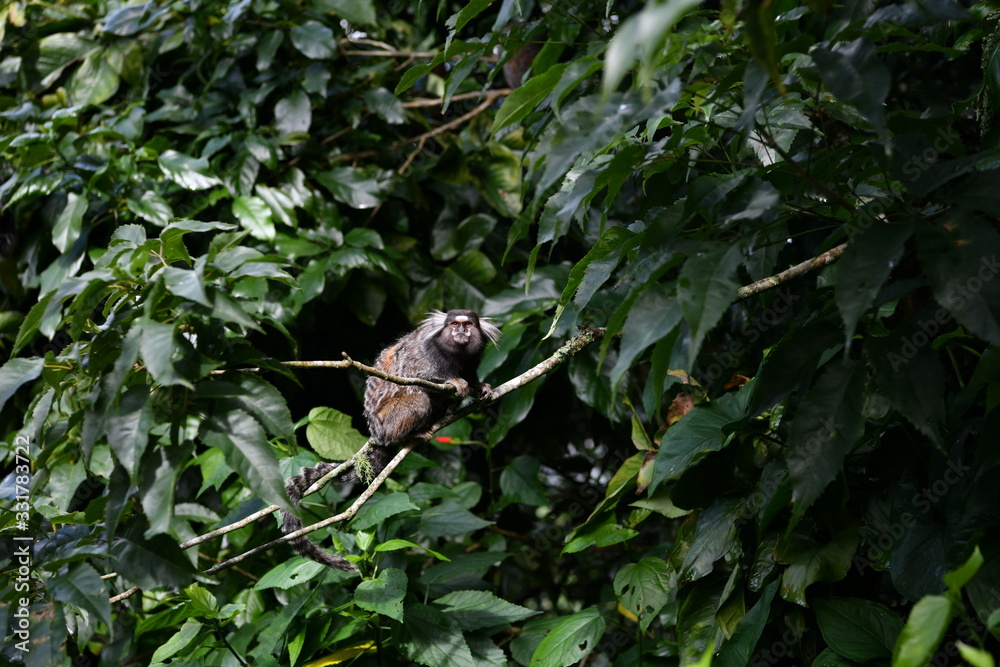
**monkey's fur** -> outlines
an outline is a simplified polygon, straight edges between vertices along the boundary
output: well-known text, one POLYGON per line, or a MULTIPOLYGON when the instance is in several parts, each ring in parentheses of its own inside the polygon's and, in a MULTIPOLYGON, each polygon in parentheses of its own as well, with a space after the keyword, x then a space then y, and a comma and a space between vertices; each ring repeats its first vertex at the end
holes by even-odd
MULTIPOLYGON (((418 327, 381 352, 373 366, 397 377, 417 378, 455 386, 458 400, 470 395, 481 401, 493 395, 490 385, 479 382, 477 368, 488 342, 496 343, 501 332, 493 323, 470 310, 452 310, 447 312, 432 311, 418 327)), ((364 412, 374 444, 369 453, 372 477, 378 475, 405 442, 420 435, 443 416, 457 401, 451 394, 431 391, 414 385, 401 385, 369 375, 364 400, 364 412)), ((357 571, 356 567, 343 557, 320 548, 303 536, 290 541, 300 555, 341 570, 357 571)), ((336 466, 322 461, 315 467, 302 469, 299 474, 289 479, 286 490, 294 505, 298 507, 303 494, 308 487, 336 466)), ((301 520, 293 514, 283 512, 282 530, 287 534, 303 527, 301 520)), ((357 475, 353 471, 341 476, 340 481, 357 481, 357 475)))

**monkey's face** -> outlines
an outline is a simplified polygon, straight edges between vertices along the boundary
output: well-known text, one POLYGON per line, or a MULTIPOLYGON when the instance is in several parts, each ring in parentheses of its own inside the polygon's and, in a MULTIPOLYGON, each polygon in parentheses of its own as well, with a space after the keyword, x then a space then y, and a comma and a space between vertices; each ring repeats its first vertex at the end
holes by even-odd
POLYGON ((478 332, 478 324, 472 317, 462 314, 457 314, 448 318, 445 327, 444 336, 457 347, 464 347, 475 337, 478 332))

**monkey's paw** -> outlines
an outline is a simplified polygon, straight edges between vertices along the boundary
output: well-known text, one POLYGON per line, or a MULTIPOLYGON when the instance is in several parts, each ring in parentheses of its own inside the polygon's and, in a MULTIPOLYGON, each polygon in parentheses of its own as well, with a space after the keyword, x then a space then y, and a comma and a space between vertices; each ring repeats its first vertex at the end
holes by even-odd
POLYGON ((470 392, 469 384, 465 379, 459 378, 455 378, 451 379, 448 379, 446 383, 450 384, 456 388, 456 396, 461 399, 469 396, 470 392))
POLYGON ((482 401, 490 400, 493 395, 493 390, 491 385, 484 383, 481 384, 479 400, 482 401))

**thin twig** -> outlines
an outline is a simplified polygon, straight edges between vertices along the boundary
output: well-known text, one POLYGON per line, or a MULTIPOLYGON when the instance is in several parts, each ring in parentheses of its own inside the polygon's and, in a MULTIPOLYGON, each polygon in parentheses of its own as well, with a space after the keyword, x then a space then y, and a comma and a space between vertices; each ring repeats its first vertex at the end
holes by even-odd
MULTIPOLYGON (((251 556, 338 522, 350 520, 417 444, 442 428, 496 401, 503 396, 552 371, 589 344, 604 337, 605 329, 581 328, 578 335, 564 344, 550 356, 530 369, 495 388, 487 400, 474 402, 456 411, 448 413, 424 434, 404 446, 346 511, 288 534, 222 562, 204 572, 209 575, 227 569, 251 556)), ((845 243, 775 275, 739 288, 735 299, 740 300, 760 293, 837 260, 848 247, 845 243)), ((443 391, 454 391, 453 385, 441 385, 411 378, 400 378, 354 361, 344 353, 345 361, 282 362, 286 365, 310 368, 339 368, 354 367, 387 380, 401 384, 413 384, 443 391)), ((263 509, 235 523, 197 537, 180 545, 185 549, 244 526, 278 510, 277 505, 263 509)), ((305 490, 303 497, 316 492, 374 445, 370 439, 356 454, 330 471, 305 490)), ((110 599, 113 604, 134 594, 140 588, 134 587, 110 599)))
POLYGON ((815 269, 828 265, 840 257, 849 245, 844 243, 828 251, 779 273, 738 289, 737 294, 737 300, 741 300, 772 288, 815 269))
POLYGON ((374 493, 388 477, 395 468, 419 442, 415 440, 404 446, 349 508, 342 513, 284 535, 268 543, 257 547, 225 561, 205 571, 205 574, 213 574, 230 567, 255 554, 269 549, 280 544, 287 543, 294 539, 335 523, 348 520, 354 516, 360 508, 374 493))
MULTIPOLYGON (((444 104, 446 98, 440 98, 426 99, 422 98, 402 103, 403 108, 419 108, 439 106, 444 104)), ((475 99, 483 95, 482 91, 475 91, 453 95, 448 102, 456 102, 471 99, 475 99)), ((495 89, 491 91, 495 96, 508 95, 514 90, 510 88, 503 89, 495 89)))

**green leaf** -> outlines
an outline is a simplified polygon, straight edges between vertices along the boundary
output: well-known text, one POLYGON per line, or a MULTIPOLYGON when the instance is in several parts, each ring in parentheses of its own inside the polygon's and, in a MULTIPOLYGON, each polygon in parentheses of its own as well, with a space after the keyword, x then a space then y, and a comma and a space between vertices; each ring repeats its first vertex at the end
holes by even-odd
POLYGON ((565 667, 577 663, 594 650, 604 633, 605 622, 598 609, 591 607, 563 619, 550 631, 538 646, 531 658, 530 667, 565 667))
POLYGON ((955 643, 962 658, 972 667, 995 667, 995 661, 993 655, 986 650, 974 647, 959 641, 955 643))
POLYGON ((276 53, 284 38, 284 33, 279 30, 273 30, 268 32, 259 39, 256 50, 257 54, 256 66, 259 72, 270 68, 276 53))
POLYGON ((0 368, 0 410, 5 405, 18 388, 38 378, 41 374, 45 362, 43 358, 36 357, 28 359, 20 358, 11 359, 0 368))
POLYGON ((83 59, 85 55, 96 48, 97 42, 76 33, 57 33, 40 38, 38 42, 38 56, 35 66, 42 77, 40 84, 41 88, 46 89, 57 80, 68 65, 83 59))
POLYGON ((537 506, 546 505, 548 501, 539 478, 540 462, 534 456, 518 456, 505 467, 500 477, 500 487, 505 499, 514 502, 537 506))
POLYGON ((155 650, 151 658, 151 667, 165 664, 164 662, 185 649, 200 635, 203 626, 200 622, 193 619, 187 619, 178 631, 173 635, 162 645, 155 650))
POLYGON ((108 590, 97 571, 88 563, 82 562, 73 564, 65 575, 56 576, 46 581, 46 589, 53 599, 58 602, 71 604, 93 614, 99 620, 107 624, 111 623, 111 610, 109 600, 108 590))
POLYGON ((906 241, 914 231, 910 223, 896 224, 887 224, 878 221, 852 241, 837 263, 835 290, 836 299, 845 327, 845 345, 849 345, 859 318, 871 307, 873 301, 902 255, 906 241))
POLYGON ((767 586, 754 606, 739 621, 733 634, 723 646, 716 658, 712 663, 715 667, 740 667, 751 664, 751 659, 769 617, 773 598, 780 583, 776 580, 767 586))
POLYGON ((957 596, 961 591, 977 573, 984 563, 984 558, 978 545, 977 545, 968 559, 961 567, 944 574, 943 580, 949 591, 957 596))
POLYGON ((418 506, 413 504, 405 492, 397 492, 379 496, 364 504, 350 524, 353 530, 367 530, 379 525, 391 517, 404 512, 420 510, 418 506))
POLYGON ((624 21, 617 29, 608 47, 605 57, 603 89, 606 96, 618 88, 626 73, 634 66, 637 61, 641 63, 646 74, 639 78, 643 84, 648 80, 670 32, 683 16, 700 4, 695 0, 680 0, 650 3, 624 21))
POLYGON ((874 378, 879 390, 899 412, 931 440, 939 445, 942 441, 941 430, 947 418, 944 387, 946 383, 944 369, 938 356, 929 344, 940 325, 932 319, 917 318, 896 328, 887 337, 871 339, 868 343, 867 357, 874 372, 874 378))
POLYGON ((947 597, 934 595, 923 597, 914 605, 904 626, 897 639, 893 656, 892 667, 924 667, 938 648, 953 617, 953 605, 947 597))
POLYGON ((336 200, 357 209, 366 209, 375 207, 382 202, 384 186, 377 180, 366 176, 363 171, 350 167, 339 167, 315 175, 316 180, 328 190, 336 200))
POLYGON ((212 416, 204 421, 202 427, 202 438, 208 445, 222 450, 228 463, 250 487, 256 494, 270 503, 278 504, 287 511, 293 511, 285 493, 285 481, 281 475, 278 462, 259 423, 247 412, 235 408, 212 416))
POLYGON ((71 192, 66 194, 65 205, 55 219, 53 226, 52 238, 53 244, 61 253, 67 253, 80 236, 83 218, 88 206, 88 201, 86 197, 71 192))
POLYGON ((781 595, 784 599, 806 607, 806 589, 812 584, 819 581, 830 582, 840 581, 848 572, 859 541, 857 525, 851 524, 839 531, 828 544, 817 544, 814 538, 794 534, 780 541, 775 551, 775 559, 788 565, 782 577, 781 595))
POLYGON ((127 198, 126 205, 130 211, 140 218, 159 226, 166 226, 174 215, 170 206, 162 196, 154 190, 147 190, 139 200, 127 198))
POLYGON ((712 572, 714 563, 733 548, 736 535, 736 521, 741 515, 743 502, 735 499, 721 500, 716 501, 698 516, 694 534, 677 574, 679 581, 684 582, 696 580, 712 572))
POLYGON ((83 105, 98 105, 108 100, 117 91, 120 82, 119 71, 109 60, 111 54, 110 50, 99 49, 89 53, 80 66, 73 74, 66 86, 69 95, 74 104, 83 105))
POLYGON ((304 55, 310 59, 321 60, 331 59, 335 54, 336 39, 331 29, 314 20, 309 20, 300 25, 293 27, 289 32, 292 44, 304 55))
POLYGON ((742 259, 742 252, 737 244, 703 244, 706 250, 700 251, 687 259, 682 267, 678 281, 678 299, 686 321, 691 328, 690 361, 693 365, 705 336, 718 322, 734 300, 739 285, 734 274, 742 259))
POLYGON ((220 180, 211 174, 208 161, 203 158, 195 158, 171 149, 161 153, 157 159, 159 165, 165 174, 178 185, 190 190, 202 190, 219 184, 220 180))
MULTIPOLYGON (((832 320, 818 319, 788 332, 766 358, 756 381, 749 414, 755 417, 772 407, 795 390, 801 383, 809 381, 821 358, 843 345, 843 337, 840 330, 832 320)), ((783 299, 783 310, 788 308, 794 298, 783 299)))
POLYGON ((406 610, 406 623, 401 626, 399 644, 408 658, 423 665, 457 667, 475 667, 476 663, 459 627, 448 615, 432 607, 422 604, 410 604, 406 610))
POLYGON ((225 375, 220 379, 216 378, 199 384, 194 395, 198 398, 228 399, 239 408, 254 416, 268 432, 289 442, 294 440, 294 427, 289 409, 282 394, 271 384, 258 375, 248 373, 232 372, 225 375))
POLYGON ((434 601, 463 631, 469 631, 501 627, 520 621, 539 613, 501 599, 486 591, 463 590, 450 593, 434 601))
POLYGON ((140 349, 143 362, 151 375, 158 383, 168 386, 177 385, 193 388, 192 384, 186 379, 179 375, 175 367, 175 356, 180 354, 179 346, 175 338, 173 325, 156 322, 144 318, 135 325, 141 330, 140 349))
POLYGON ((130 480, 134 483, 138 479, 139 464, 148 445, 150 429, 153 423, 153 413, 150 398, 150 387, 146 385, 137 385, 128 388, 122 395, 118 405, 108 415, 106 425, 108 441, 119 462, 129 474, 130 480))
POLYGON ((676 423, 667 429, 661 441, 650 483, 650 493, 662 482, 678 478, 690 464, 710 452, 719 450, 724 447, 728 439, 723 430, 728 425, 742 418, 745 407, 742 402, 743 398, 735 393, 729 393, 715 401, 695 407, 676 423))
POLYGON ((626 564, 618 573, 614 580, 614 590, 621 603, 626 609, 640 618, 640 630, 644 632, 670 599, 671 585, 670 569, 667 563, 660 558, 646 557, 635 563, 626 564))
POLYGON ((420 525, 420 531, 426 536, 432 538, 459 535, 477 530, 494 523, 477 517, 459 504, 456 500, 446 499, 437 506, 427 509, 421 514, 420 525))
POLYGON ((164 534, 155 535, 147 539, 144 534, 146 528, 144 520, 132 520, 126 529, 115 536, 109 549, 114 563, 113 567, 121 574, 125 581, 145 589, 164 587, 179 589, 192 583, 197 573, 189 558, 179 547, 175 538, 164 534))
POLYGON ((367 440, 360 432, 353 428, 350 416, 331 408, 325 407, 315 407, 309 411, 306 435, 309 444, 320 456, 332 460, 345 460, 349 458, 363 446, 367 440))
POLYGON ((840 655, 860 663, 891 656, 897 638, 904 625, 902 619, 883 605, 873 601, 857 598, 827 597, 813 599, 812 603, 823 638, 840 655))
POLYGON ((377 552, 398 550, 408 548, 414 548, 425 552, 442 561, 450 561, 447 557, 426 547, 404 539, 392 539, 378 545, 373 549, 377 552))
POLYGON ((393 568, 387 568, 380 573, 378 579, 365 581, 358 584, 354 596, 355 603, 362 608, 394 619, 398 621, 403 621, 403 600, 405 596, 408 580, 406 575, 403 571, 393 568))
POLYGON ((335 14, 342 17, 352 24, 359 25, 368 25, 375 24, 377 16, 373 0, 316 0, 312 3, 315 8, 325 12, 335 14))
POLYGON ((194 269, 183 269, 172 266, 166 266, 160 271, 164 285, 170 293, 183 298, 205 306, 209 308, 213 308, 213 304, 205 290, 205 279, 201 267, 194 269))
POLYGON ((569 63, 550 68, 540 75, 533 76, 521 86, 515 89, 504 101, 496 112, 491 130, 491 135, 495 136, 497 132, 510 125, 521 121, 543 101, 552 91, 558 83, 569 63))
POLYGON ((330 570, 324 564, 301 558, 297 558, 279 564, 269 571, 253 586, 253 590, 262 590, 270 588, 276 588, 287 590, 300 584, 305 583, 330 570))
POLYGON ((864 37, 851 42, 838 44, 831 49, 819 46, 810 51, 823 82, 840 102, 854 106, 881 137, 889 149, 884 103, 890 87, 891 76, 889 71, 879 58, 876 46, 864 37))
MULTIPOLYGON (((923 225, 918 229, 917 248, 935 298, 961 325, 980 338, 995 343, 1000 343, 1000 280, 995 280, 1000 269, 1000 235, 986 222, 970 216, 964 216, 948 229, 938 226, 923 225)), ((936 314, 935 320, 944 323, 936 314)))
POLYGON ((864 401, 865 369, 863 365, 855 362, 832 363, 820 376, 815 385, 807 391, 796 411, 789 433, 786 459, 792 483, 794 507, 792 525, 796 523, 840 471, 844 458, 853 448, 864 429, 862 409, 864 401))
POLYGON ((611 382, 617 386, 635 360, 647 349, 666 337, 677 327, 681 319, 681 308, 670 284, 657 283, 643 290, 630 309, 627 321, 619 348, 618 358, 611 372, 611 382))
POLYGON ((276 103, 274 112, 276 120, 277 131, 282 135, 287 135, 299 132, 307 132, 312 122, 311 103, 308 93, 297 87, 288 96, 283 98, 276 103))

